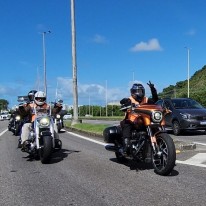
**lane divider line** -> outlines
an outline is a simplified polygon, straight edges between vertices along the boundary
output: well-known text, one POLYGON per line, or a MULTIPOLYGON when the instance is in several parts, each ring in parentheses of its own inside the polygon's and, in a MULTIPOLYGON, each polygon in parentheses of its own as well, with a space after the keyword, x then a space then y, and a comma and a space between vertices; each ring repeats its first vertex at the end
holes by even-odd
POLYGON ((79 137, 79 138, 93 142, 104 146, 109 145, 104 143, 103 143, 99 141, 91 139, 81 135, 71 132, 66 131, 68 132, 67 133, 72 135, 75 136, 79 137))
POLYGON ((187 162, 187 160, 185 161, 176 160, 176 163, 187 165, 195 166, 199 167, 203 167, 206 168, 206 165, 205 164, 193 163, 187 162))
POLYGON ((1 136, 6 132, 9 130, 7 129, 6 129, 0 133, 0 137, 1 136))

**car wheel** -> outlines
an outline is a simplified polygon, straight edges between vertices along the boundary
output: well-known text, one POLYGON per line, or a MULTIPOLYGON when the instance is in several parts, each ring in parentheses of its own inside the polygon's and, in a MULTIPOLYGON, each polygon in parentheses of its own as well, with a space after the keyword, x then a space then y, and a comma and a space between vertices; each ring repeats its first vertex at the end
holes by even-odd
POLYGON ((180 126, 179 122, 175 120, 174 122, 173 120, 173 124, 172 127, 174 135, 176 135, 176 136, 180 134, 181 132, 180 126))

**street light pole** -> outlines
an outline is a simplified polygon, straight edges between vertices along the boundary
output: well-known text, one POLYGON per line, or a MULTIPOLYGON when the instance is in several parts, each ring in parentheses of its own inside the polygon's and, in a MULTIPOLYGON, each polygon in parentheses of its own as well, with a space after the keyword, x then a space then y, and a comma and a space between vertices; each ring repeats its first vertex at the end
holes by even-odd
POLYGON ((188 99, 190 95, 189 94, 190 93, 189 88, 190 90, 189 82, 189 78, 190 64, 190 48, 186 47, 185 47, 187 50, 187 75, 188 87, 188 99))
POLYGON ((52 32, 50 31, 46 31, 48 32, 42 32, 43 38, 43 57, 44 71, 44 88, 45 94, 47 97, 47 85, 46 70, 46 55, 45 40, 45 34, 50 33, 52 32))
POLYGON ((108 101, 107 97, 108 99, 107 94, 107 81, 106 79, 105 92, 105 100, 106 98, 105 102, 106 106, 105 104, 106 114, 106 118, 108 115, 108 108, 107 103, 108 105, 108 101))
POLYGON ((77 73, 76 56, 76 40, 75 23, 75 5, 74 0, 71 0, 71 23, 72 41, 72 62, 73 80, 73 116, 72 125, 79 123, 78 116, 78 99, 77 82, 77 73))

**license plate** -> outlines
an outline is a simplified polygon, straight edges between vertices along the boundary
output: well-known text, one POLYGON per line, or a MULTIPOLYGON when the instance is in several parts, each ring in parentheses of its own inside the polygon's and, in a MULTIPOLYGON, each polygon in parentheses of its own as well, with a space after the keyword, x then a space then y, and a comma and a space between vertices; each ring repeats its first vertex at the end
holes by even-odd
POLYGON ((200 121, 200 125, 206 125, 206 121, 202 121, 201 123, 200 121))

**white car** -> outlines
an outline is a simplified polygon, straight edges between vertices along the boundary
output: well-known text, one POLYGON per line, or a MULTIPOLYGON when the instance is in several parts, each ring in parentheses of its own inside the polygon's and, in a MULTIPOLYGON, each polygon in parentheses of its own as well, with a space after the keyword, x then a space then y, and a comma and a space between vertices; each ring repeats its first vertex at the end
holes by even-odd
POLYGON ((69 114, 65 114, 63 117, 64 120, 72 119, 72 114, 68 113, 69 114))
POLYGON ((9 120, 11 115, 10 115, 8 111, 3 111, 5 112, 1 112, 0 115, 0 119, 1 121, 5 120, 9 120))

